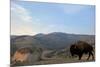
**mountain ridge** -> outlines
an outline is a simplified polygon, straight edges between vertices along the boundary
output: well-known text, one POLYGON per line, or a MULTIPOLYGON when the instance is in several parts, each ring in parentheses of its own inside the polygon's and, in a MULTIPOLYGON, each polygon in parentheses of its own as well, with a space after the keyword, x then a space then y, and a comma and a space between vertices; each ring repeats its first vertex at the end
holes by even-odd
POLYGON ((53 32, 55 33, 43 34, 37 34, 33 36, 27 35, 17 36, 13 35, 9 36, 12 38, 10 38, 11 50, 12 54, 18 49, 22 47, 26 47, 35 48, 33 47, 46 49, 48 50, 48 49, 52 50, 50 49, 57 50, 67 48, 72 44, 80 40, 85 41, 93 45, 95 45, 95 35, 83 35, 79 34, 81 35, 72 34, 68 34, 60 32, 55 32, 57 33, 53 32))

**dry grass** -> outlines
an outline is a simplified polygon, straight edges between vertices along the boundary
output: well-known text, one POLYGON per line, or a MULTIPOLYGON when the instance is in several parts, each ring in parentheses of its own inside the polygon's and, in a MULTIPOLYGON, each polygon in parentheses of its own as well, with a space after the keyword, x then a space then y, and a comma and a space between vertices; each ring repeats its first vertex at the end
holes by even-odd
POLYGON ((57 58, 59 57, 56 58, 46 59, 36 62, 35 62, 31 65, 44 65, 51 64, 55 64, 68 63, 73 63, 86 62, 94 62, 96 60, 92 60, 92 57, 91 56, 89 60, 85 60, 88 58, 86 57, 88 56, 84 55, 81 60, 78 60, 78 57, 72 58, 67 57, 65 58, 57 58))

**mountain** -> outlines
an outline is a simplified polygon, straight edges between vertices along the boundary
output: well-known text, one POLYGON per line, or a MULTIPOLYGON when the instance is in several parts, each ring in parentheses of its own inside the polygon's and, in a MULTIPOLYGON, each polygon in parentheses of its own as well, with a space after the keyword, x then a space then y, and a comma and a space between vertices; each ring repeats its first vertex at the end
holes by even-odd
POLYGON ((19 36, 11 35, 11 48, 13 51, 18 48, 23 47, 40 47, 46 49, 62 49, 66 47, 68 47, 73 43, 79 40, 85 41, 93 45, 95 44, 95 35, 86 35, 74 34, 70 34, 59 32, 55 32, 47 34, 42 34, 42 33, 32 36, 25 35, 21 36, 19 36))

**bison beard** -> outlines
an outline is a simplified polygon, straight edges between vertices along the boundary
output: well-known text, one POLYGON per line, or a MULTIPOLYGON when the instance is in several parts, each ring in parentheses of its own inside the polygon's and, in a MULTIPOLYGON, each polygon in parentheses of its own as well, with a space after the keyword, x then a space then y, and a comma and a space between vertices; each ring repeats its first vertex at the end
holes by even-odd
POLYGON ((87 59, 88 61, 89 59, 92 54, 92 59, 94 59, 94 56, 92 52, 93 51, 93 47, 89 44, 83 41, 79 41, 76 43, 71 45, 70 48, 70 52, 72 56, 77 55, 79 56, 79 60, 81 60, 81 58, 84 53, 87 54, 88 52, 89 55, 87 59))

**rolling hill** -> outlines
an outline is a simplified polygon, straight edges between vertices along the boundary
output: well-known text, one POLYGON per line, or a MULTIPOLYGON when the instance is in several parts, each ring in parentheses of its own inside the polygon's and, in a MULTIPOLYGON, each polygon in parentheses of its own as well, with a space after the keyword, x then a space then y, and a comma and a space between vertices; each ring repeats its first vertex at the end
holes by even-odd
POLYGON ((70 34, 59 32, 53 32, 55 33, 43 34, 41 33, 33 36, 25 35, 19 36, 11 35, 11 47, 13 48, 28 47, 40 47, 46 49, 61 49, 66 47, 79 40, 85 41, 91 44, 94 44, 95 42, 95 35, 86 35, 74 34, 70 34))

